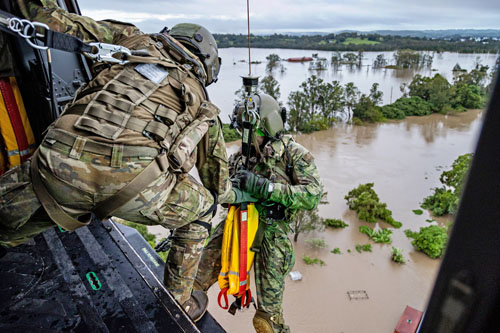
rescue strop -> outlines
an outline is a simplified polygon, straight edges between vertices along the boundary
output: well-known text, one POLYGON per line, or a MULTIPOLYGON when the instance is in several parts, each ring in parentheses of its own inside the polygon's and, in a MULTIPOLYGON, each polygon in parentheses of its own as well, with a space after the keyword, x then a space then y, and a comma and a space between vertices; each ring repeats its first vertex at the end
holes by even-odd
POLYGON ((228 309, 228 294, 236 297, 241 298, 241 306, 245 307, 249 305, 252 298, 250 288, 250 271, 252 267, 254 256, 254 252, 250 250, 258 229, 259 219, 257 210, 253 204, 242 204, 241 207, 234 206, 230 206, 228 214, 225 223, 222 243, 221 270, 218 279, 218 283, 221 290, 218 296, 218 303, 221 308, 228 309), (225 304, 222 304, 223 297, 225 304))
POLYGON ((0 176, 7 170, 20 164, 30 157, 35 150, 35 139, 26 112, 22 98, 15 77, 10 77, 6 78, 0 78, 0 131, 2 144, 6 150, 0 153, 0 176))

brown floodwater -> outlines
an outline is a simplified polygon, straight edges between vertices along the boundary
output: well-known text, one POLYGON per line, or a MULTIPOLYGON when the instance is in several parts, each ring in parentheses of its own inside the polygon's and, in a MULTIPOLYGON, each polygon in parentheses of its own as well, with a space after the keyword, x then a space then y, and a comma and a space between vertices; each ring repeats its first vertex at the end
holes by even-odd
MULTIPOLYGON (((432 259, 419 252, 414 251, 410 241, 404 234, 405 229, 417 230, 430 224, 425 220, 432 218, 426 210, 420 217, 411 211, 417 209, 425 196, 431 194, 431 189, 440 185, 439 176, 459 155, 474 151, 476 139, 481 125, 482 114, 480 110, 472 110, 465 113, 445 116, 436 114, 425 117, 410 117, 405 120, 359 126, 341 124, 328 130, 306 135, 297 135, 296 140, 310 150, 314 156, 330 203, 320 206, 320 216, 327 218, 341 218, 350 225, 346 229, 301 234, 295 246, 296 262, 293 270, 302 273, 302 281, 293 281, 287 276, 284 300, 284 317, 293 332, 392 332, 407 304, 424 311, 441 261, 432 259), (394 218, 403 223, 402 229, 393 229, 392 245, 381 245, 370 242, 367 236, 359 232, 359 225, 375 225, 358 220, 356 214, 348 209, 344 197, 353 188, 368 182, 374 182, 374 187, 380 198, 393 212, 394 218), (390 260, 392 246, 402 248, 407 262, 403 266, 390 260), (323 238, 329 247, 319 250, 308 247, 303 241, 312 238, 323 238), (321 259, 327 265, 306 265, 302 259, 304 255, 321 259), (349 300, 348 291, 366 291, 367 299, 349 300), (359 253, 355 251, 355 244, 372 243, 372 252, 359 253), (329 253, 336 246, 342 251, 341 255, 329 253)), ((236 313, 234 317, 217 306, 217 296, 219 289, 216 284, 209 292, 210 301, 209 310, 228 332, 253 332, 252 321, 254 309, 236 313)), ((438 223, 446 224, 451 218, 440 218, 438 223)), ((238 146, 230 143, 228 151, 233 152, 238 146)), ((380 227, 389 227, 384 222, 380 227)))

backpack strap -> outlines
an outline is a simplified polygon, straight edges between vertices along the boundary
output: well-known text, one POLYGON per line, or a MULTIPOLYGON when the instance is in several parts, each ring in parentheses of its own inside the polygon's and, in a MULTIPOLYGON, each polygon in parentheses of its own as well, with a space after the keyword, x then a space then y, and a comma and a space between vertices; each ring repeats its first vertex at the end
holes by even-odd
POLYGON ((34 154, 31 161, 31 174, 34 191, 45 210, 53 222, 66 230, 71 231, 89 224, 91 220, 91 214, 86 214, 80 219, 84 218, 83 221, 78 220, 66 213, 48 191, 42 181, 39 170, 38 159, 39 149, 34 154))

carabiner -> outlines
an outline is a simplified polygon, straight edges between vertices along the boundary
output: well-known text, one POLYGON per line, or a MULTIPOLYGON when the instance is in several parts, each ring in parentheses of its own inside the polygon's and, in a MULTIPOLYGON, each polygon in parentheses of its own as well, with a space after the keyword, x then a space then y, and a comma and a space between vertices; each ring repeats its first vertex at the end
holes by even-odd
POLYGON ((123 56, 124 55, 131 55, 131 51, 129 49, 119 45, 108 44, 104 43, 97 42, 93 43, 88 44, 93 47, 93 53, 85 53, 88 57, 96 61, 101 62, 115 63, 120 64, 124 64, 128 62, 128 60, 125 60, 123 56), (123 55, 120 58, 113 57, 118 54, 123 55))
POLYGON ((28 24, 25 25, 23 32, 24 37, 29 45, 34 48, 42 50, 47 50, 49 46, 43 45, 38 45, 32 42, 31 39, 33 38, 37 40, 43 40, 46 36, 46 31, 50 29, 46 24, 38 22, 31 22, 27 21, 28 24), (43 33, 38 32, 36 28, 43 28, 43 33), (30 29, 32 29, 31 31, 30 33, 30 29))

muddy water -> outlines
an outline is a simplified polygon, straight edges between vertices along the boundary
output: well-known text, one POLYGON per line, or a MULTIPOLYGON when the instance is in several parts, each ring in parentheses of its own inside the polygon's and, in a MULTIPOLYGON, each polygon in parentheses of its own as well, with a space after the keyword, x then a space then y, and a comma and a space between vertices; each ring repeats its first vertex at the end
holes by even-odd
MULTIPOLYGON (((403 121, 362 126, 340 125, 329 130, 307 135, 299 135, 296 139, 313 153, 328 195, 329 204, 319 207, 322 217, 341 218, 350 225, 345 229, 302 235, 295 245, 296 261, 294 269, 302 273, 303 281, 291 281, 287 276, 284 300, 284 315, 293 332, 393 332, 406 304, 424 311, 440 262, 414 251, 403 230, 408 229, 416 230, 429 224, 424 220, 431 218, 426 210, 420 217, 412 212, 433 187, 439 186, 439 176, 443 169, 447 169, 458 155, 473 151, 481 123, 481 114, 478 110, 451 116, 434 115, 426 117, 411 117, 403 121), (393 246, 402 248, 407 261, 405 265, 394 264, 390 259, 391 245, 372 244, 373 252, 358 254, 354 248, 355 244, 369 243, 368 238, 358 231, 360 225, 367 224, 358 220, 355 213, 349 211, 343 198, 348 191, 360 184, 374 181, 376 192, 392 211, 395 219, 403 222, 403 228, 393 231, 393 246), (329 249, 315 250, 305 246, 304 240, 315 237, 323 238, 329 245, 329 249), (302 259, 304 255, 323 259, 327 266, 307 266, 302 259), (347 291, 364 290, 369 299, 349 301, 347 291), (339 247, 343 254, 339 255, 330 253, 334 247, 339 247)), ((209 292, 210 301, 209 310, 229 332, 253 332, 252 325, 253 309, 238 313, 234 317, 218 307, 216 299, 219 289, 216 284, 209 292)), ((230 145, 229 150, 234 151, 236 145, 230 145)), ((446 223, 446 219, 440 219, 440 223, 446 223)))
MULTIPOLYGON (((281 62, 286 69, 283 73, 276 69, 273 75, 279 84, 281 95, 279 99, 286 105, 290 92, 299 90, 300 84, 312 75, 317 75, 327 82, 337 80, 343 85, 351 81, 360 89, 361 93, 368 94, 373 83, 379 83, 379 89, 383 94, 383 104, 391 103, 401 96, 400 85, 411 81, 415 74, 419 74, 423 76, 433 76, 438 73, 452 82, 453 76, 452 68, 458 63, 462 68, 469 70, 473 68, 478 61, 493 68, 497 58, 497 54, 463 54, 447 52, 441 54, 429 53, 434 59, 431 68, 421 68, 412 70, 375 69, 371 67, 378 54, 383 54, 390 64, 394 63, 393 52, 364 52, 361 68, 344 65, 337 68, 330 66, 324 71, 309 71, 309 63, 297 63, 281 62)), ((240 61, 248 58, 248 50, 244 48, 229 48, 220 50, 220 55, 223 59, 218 82, 209 86, 208 90, 212 101, 222 110, 221 115, 222 122, 228 122, 228 116, 232 112, 234 99, 234 92, 241 87, 241 80, 240 76, 248 74, 248 64, 240 61)), ((263 78, 266 74, 266 57, 272 53, 278 54, 283 59, 306 56, 310 57, 314 53, 329 60, 335 52, 306 50, 278 49, 252 49, 252 60, 260 61, 260 64, 252 65, 252 73, 263 78)))

